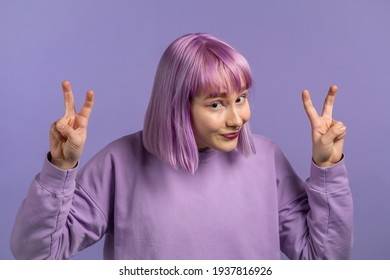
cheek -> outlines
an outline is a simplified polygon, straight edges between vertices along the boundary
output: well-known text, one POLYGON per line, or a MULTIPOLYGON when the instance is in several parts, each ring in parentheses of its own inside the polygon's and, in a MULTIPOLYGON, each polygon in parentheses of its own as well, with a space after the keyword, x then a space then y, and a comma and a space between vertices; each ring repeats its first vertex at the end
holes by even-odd
POLYGON ((220 125, 220 117, 217 115, 219 114, 211 113, 206 109, 200 106, 192 106, 191 111, 191 119, 193 130, 201 133, 217 129, 220 125))
POLYGON ((251 112, 249 104, 247 104, 242 112, 241 118, 242 117, 244 123, 248 121, 249 121, 251 114, 251 112))
POLYGON ((203 138, 205 134, 207 134, 210 130, 212 126, 212 120, 205 110, 203 110, 203 108, 199 106, 193 106, 191 109, 191 118, 192 128, 196 139, 197 138, 203 138))
POLYGON ((197 129, 204 132, 209 132, 218 131, 223 124, 223 120, 222 122, 221 119, 217 114, 209 114, 204 112, 204 113, 198 116, 197 121, 197 129))

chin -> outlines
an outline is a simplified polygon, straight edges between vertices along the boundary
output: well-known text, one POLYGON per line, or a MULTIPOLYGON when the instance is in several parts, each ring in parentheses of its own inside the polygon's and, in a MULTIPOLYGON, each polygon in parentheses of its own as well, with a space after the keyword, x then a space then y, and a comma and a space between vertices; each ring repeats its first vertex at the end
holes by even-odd
POLYGON ((219 145, 214 146, 214 149, 224 152, 230 152, 237 148, 237 142, 233 143, 226 143, 219 145))

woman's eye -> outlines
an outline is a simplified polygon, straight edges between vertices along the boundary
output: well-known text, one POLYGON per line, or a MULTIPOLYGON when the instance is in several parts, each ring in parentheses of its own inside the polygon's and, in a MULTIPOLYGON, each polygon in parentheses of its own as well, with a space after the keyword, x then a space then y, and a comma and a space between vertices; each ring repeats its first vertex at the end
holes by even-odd
POLYGON ((240 103, 244 102, 246 97, 244 96, 240 96, 236 99, 236 103, 240 103))
POLYGON ((222 108, 222 106, 221 102, 216 102, 212 103, 210 107, 214 109, 218 109, 222 108))

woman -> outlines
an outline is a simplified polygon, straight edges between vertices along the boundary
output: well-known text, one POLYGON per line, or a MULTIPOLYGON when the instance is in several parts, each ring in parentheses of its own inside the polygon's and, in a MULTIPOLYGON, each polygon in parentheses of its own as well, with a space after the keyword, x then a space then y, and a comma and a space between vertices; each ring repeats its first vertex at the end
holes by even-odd
POLYGON ((53 124, 50 131, 50 150, 41 171, 33 181, 28 194, 18 212, 11 240, 11 248, 16 258, 29 259, 64 259, 91 245, 105 236, 104 259, 279 259, 281 250, 291 259, 344 259, 350 257, 352 234, 352 201, 342 153, 346 129, 343 124, 332 119, 332 110, 337 87, 332 85, 326 98, 322 117, 318 115, 311 102, 308 90, 302 93, 304 106, 312 126, 313 158, 310 177, 305 183, 299 179, 276 144, 263 136, 252 135, 249 129, 250 109, 248 97, 252 82, 249 65, 243 56, 227 44, 208 34, 189 34, 176 39, 164 52, 158 67, 143 130, 110 143, 78 171, 78 163, 86 138, 88 121, 93 105, 93 91, 87 91, 85 103, 79 113, 75 113, 73 97, 69 82, 65 81, 63 87, 66 111, 64 117, 53 124))

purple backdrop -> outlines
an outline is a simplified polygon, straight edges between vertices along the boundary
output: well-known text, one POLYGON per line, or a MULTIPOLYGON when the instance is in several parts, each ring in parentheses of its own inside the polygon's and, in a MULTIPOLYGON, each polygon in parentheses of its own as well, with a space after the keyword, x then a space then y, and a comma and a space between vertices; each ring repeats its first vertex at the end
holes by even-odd
MULTIPOLYGON (((355 204, 355 242, 352 258, 357 259, 390 259, 390 187, 389 163, 390 74, 390 1, 378 1, 256 1, 197 0, 141 1, 26 1, 0 1, 0 87, 1 105, 0 117, 1 181, 0 212, 0 259, 13 259, 8 243, 16 211, 32 179, 40 169, 48 147, 49 125, 64 114, 61 81, 67 79, 71 81, 78 106, 82 104, 86 90, 92 87, 95 91, 96 101, 90 124, 89 137, 82 159, 82 164, 107 143, 121 136, 141 129, 157 63, 163 51, 171 41, 183 34, 193 32, 209 32, 230 43, 246 56, 252 67, 256 84, 252 98, 252 128, 254 132, 266 135, 278 142, 298 173, 304 178, 308 177, 311 152, 310 127, 301 103, 301 91, 305 88, 311 90, 314 102, 319 111, 330 84, 335 83, 340 87, 334 111, 335 118, 343 121, 348 128, 345 152, 355 204)), ((102 257, 102 241, 75 258, 98 259, 102 257)))

